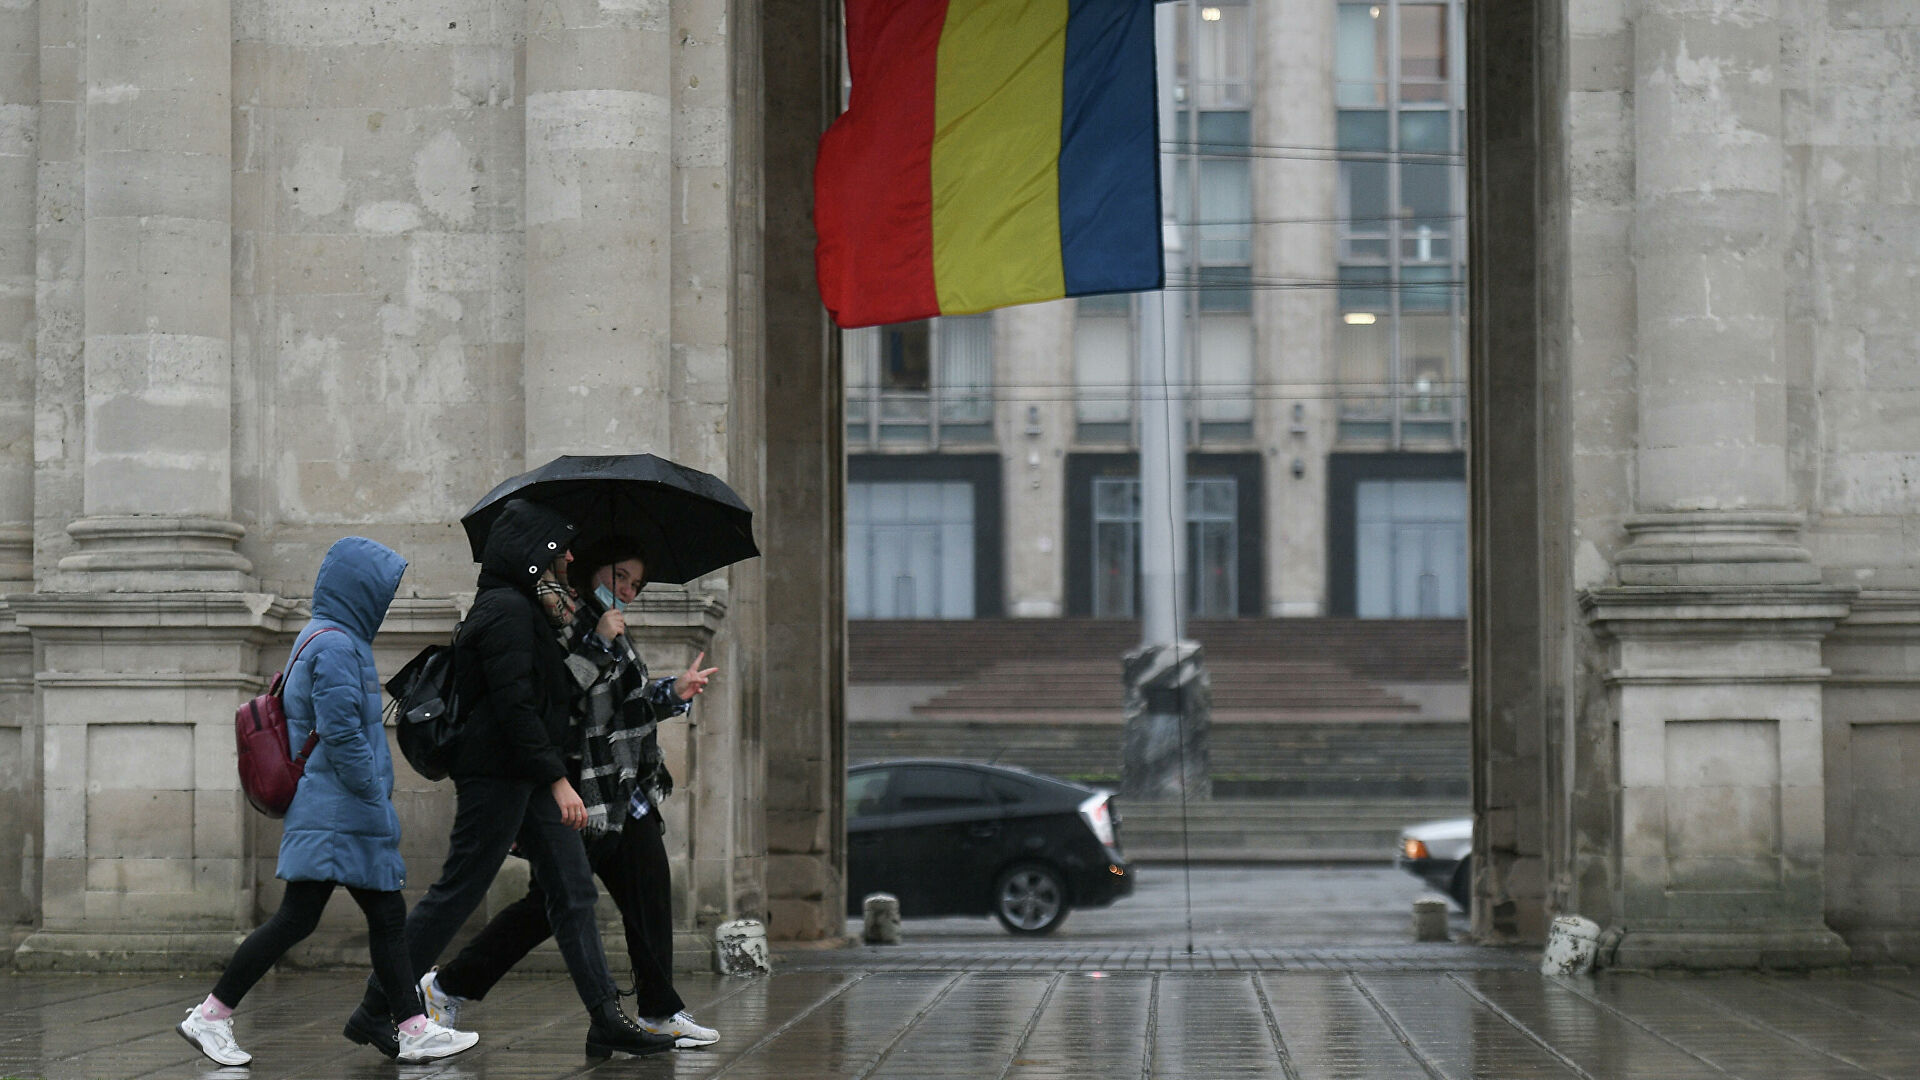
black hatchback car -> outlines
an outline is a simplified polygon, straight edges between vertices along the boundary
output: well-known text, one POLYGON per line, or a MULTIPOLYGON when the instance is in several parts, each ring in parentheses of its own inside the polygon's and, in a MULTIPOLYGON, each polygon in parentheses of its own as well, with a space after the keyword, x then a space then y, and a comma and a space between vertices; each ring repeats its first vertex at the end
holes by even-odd
POLYGON ((859 914, 864 897, 878 891, 897 896, 903 918, 991 914, 1015 934, 1046 934, 1056 930, 1074 907, 1101 908, 1133 892, 1133 872, 1118 846, 1120 819, 1111 794, 1061 779, 1007 767, 951 760, 896 760, 853 766, 848 773, 849 913, 859 914))

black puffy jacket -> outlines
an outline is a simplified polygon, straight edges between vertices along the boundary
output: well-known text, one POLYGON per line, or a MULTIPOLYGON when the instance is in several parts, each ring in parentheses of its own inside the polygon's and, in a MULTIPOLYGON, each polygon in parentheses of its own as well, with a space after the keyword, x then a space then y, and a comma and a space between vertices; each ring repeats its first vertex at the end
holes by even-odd
POLYGON ((454 674, 464 719, 450 775, 529 778, 550 783, 567 775, 564 758, 574 684, 564 665, 565 655, 533 589, 542 571, 570 547, 576 529, 560 515, 537 504, 518 499, 508 505, 494 522, 483 551, 476 599, 455 640, 454 674))

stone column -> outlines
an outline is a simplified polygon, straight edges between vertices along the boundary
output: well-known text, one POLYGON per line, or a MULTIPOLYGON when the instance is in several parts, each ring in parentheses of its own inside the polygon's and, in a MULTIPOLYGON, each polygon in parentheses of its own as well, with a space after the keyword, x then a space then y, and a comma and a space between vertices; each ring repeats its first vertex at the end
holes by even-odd
MULTIPOLYGON (((1255 291, 1256 379, 1296 391, 1261 398, 1259 444, 1274 449, 1264 463, 1267 614, 1280 617, 1314 617, 1327 613, 1327 459, 1335 433, 1334 291, 1325 289, 1268 289, 1255 291)), ((1284 0, 1254 7, 1261 23, 1267 92, 1255 106, 1255 144, 1284 146, 1334 146, 1333 24, 1336 6, 1312 0, 1284 0)), ((1335 227, 1338 162, 1303 156, 1254 158, 1254 220, 1307 219, 1297 223, 1255 227, 1257 274, 1289 281, 1323 281, 1336 279, 1335 227)))
POLYGON ((237 790, 230 722, 233 708, 263 687, 259 669, 278 665, 272 644, 298 616, 286 603, 254 593, 250 562, 234 549, 245 530, 231 518, 231 16, 227 0, 105 0, 83 5, 46 5, 79 22, 43 18, 43 100, 56 102, 40 175, 47 205, 65 210, 42 219, 41 297, 62 316, 42 326, 36 428, 39 515, 64 522, 69 548, 35 593, 10 597, 14 618, 35 637, 42 771, 42 930, 21 946, 21 965, 193 966, 230 953, 234 934, 254 921, 250 836, 256 821, 237 790), (73 492, 70 462, 77 456, 79 492, 73 492))
MULTIPOLYGON (((7 593, 30 587, 32 575, 35 272, 36 182, 40 87, 38 11, 31 5, 0 8, 0 584, 7 593)), ((38 733, 33 718, 32 644, 27 634, 15 631, 10 611, 0 613, 0 918, 13 925, 33 921, 39 891, 37 767, 38 733)))
POLYGON ((1004 309, 995 314, 995 377, 1000 444, 1003 448, 1002 485, 1004 505, 1005 611, 1015 617, 1057 618, 1064 613, 1065 582, 1065 449, 1073 437, 1074 401, 1044 388, 1073 387, 1074 328, 1078 310, 1074 300, 1004 309))
POLYGON ((839 105, 837 6, 814 0, 771 0, 759 8, 763 105, 764 302, 766 345, 760 392, 764 419, 764 508, 758 520, 763 549, 766 664, 758 703, 766 772, 765 831, 767 909, 770 935, 783 940, 836 938, 845 935, 845 835, 844 372, 836 333, 831 332, 814 282, 811 172, 819 135, 839 105))
POLYGON ((61 561, 60 570, 84 575, 77 587, 157 591, 246 589, 251 566, 233 547, 245 531, 231 520, 231 138, 230 134, 231 26, 228 0, 199 0, 185 5, 144 0, 104 0, 86 5, 84 207, 85 456, 82 517, 67 528, 79 550, 61 561))
POLYGON ((0 582, 26 582, 32 579, 34 326, 36 281, 35 258, 37 135, 39 115, 38 17, 33 5, 0 8, 0 582))
POLYGON ((1789 482, 1785 338, 1785 160, 1781 124, 1781 4, 1772 0, 1730 6, 1694 0, 1642 0, 1633 22, 1637 430, 1635 509, 1623 524, 1629 542, 1614 559, 1618 584, 1590 590, 1583 603, 1588 622, 1607 645, 1604 700, 1616 727, 1617 795, 1612 847, 1618 867, 1613 916, 1624 933, 1615 959, 1623 966, 1808 966, 1846 961, 1846 945, 1823 923, 1825 846, 1821 642, 1850 604, 1855 589, 1826 587, 1799 538, 1801 494, 1789 482))
POLYGON ((666 2, 602 3, 592 0, 535 0, 527 6, 526 87, 525 424, 526 464, 532 468, 561 453, 670 453, 669 358, 673 292, 670 275, 672 190, 669 103, 673 57, 666 2))

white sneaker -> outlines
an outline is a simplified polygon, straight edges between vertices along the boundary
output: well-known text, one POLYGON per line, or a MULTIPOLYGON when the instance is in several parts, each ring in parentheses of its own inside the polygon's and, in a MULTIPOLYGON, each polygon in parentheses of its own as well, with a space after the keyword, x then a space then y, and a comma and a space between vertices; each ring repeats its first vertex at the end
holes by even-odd
POLYGON ((641 1028, 653 1034, 674 1036, 676 1048, 688 1048, 709 1046, 718 1041, 719 1037, 717 1030, 700 1025, 684 1010, 669 1018, 659 1019, 642 1019, 638 1021, 641 1028))
POLYGON ((426 1014, 430 1020, 447 1028, 456 1028, 461 1007, 471 999, 450 995, 442 990, 437 983, 437 967, 421 977, 419 987, 426 1014))
POLYGON ((473 1047, 478 1041, 477 1033, 457 1031, 443 1026, 429 1018, 423 1030, 418 1035, 411 1035, 402 1030, 399 1034, 399 1051, 396 1059, 403 1062, 416 1063, 448 1057, 473 1047))
POLYGON ((208 1058, 221 1065, 230 1066, 247 1065, 251 1060, 251 1055, 238 1047, 233 1035, 231 1018, 218 1020, 205 1018, 197 1005, 188 1011, 186 1018, 176 1026, 176 1031, 208 1058))

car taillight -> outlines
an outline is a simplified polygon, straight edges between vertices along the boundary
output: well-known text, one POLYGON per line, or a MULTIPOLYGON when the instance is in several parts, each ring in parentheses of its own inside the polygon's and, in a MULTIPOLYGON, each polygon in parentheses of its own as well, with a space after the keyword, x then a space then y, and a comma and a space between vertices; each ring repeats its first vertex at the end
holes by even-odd
POLYGON ((1403 840, 1403 848, 1405 857, 1410 860, 1423 860, 1429 858, 1429 850, 1423 841, 1409 837, 1403 840))
POLYGON ((1105 793, 1097 793, 1081 803, 1078 809, 1079 813, 1102 844, 1108 847, 1117 846, 1112 814, 1109 803, 1111 796, 1105 793))

